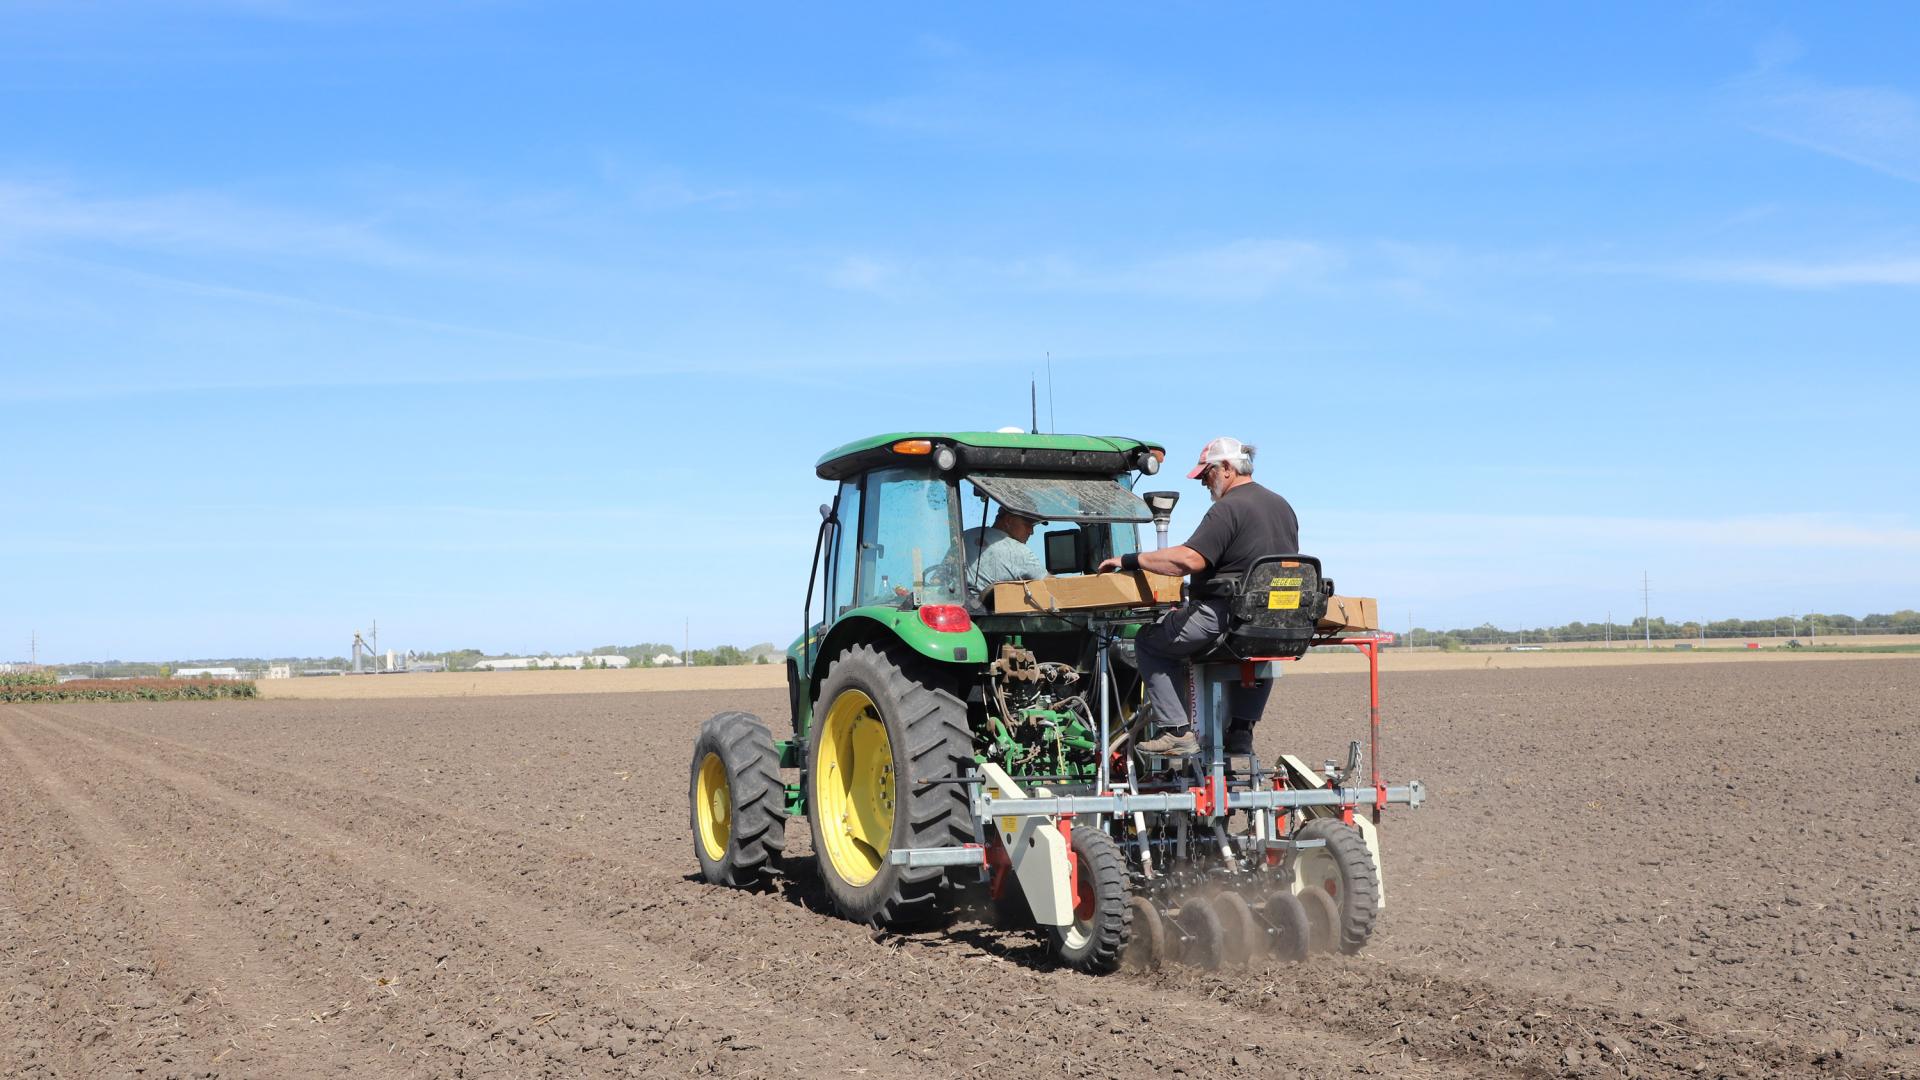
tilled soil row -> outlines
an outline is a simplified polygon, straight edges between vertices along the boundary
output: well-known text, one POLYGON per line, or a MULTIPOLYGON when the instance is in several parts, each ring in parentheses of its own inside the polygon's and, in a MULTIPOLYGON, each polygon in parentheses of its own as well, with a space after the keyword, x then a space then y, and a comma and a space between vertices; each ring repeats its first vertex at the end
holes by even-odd
MULTIPOLYGON (((530 850, 528 837, 489 829, 387 798, 327 787, 279 770, 259 771, 222 754, 117 732, 63 716, 36 726, 71 740, 87 755, 159 780, 209 814, 208 803, 238 810, 221 827, 244 831, 270 825, 275 839, 316 845, 341 860, 356 846, 360 873, 380 873, 382 884, 438 882, 437 902, 449 888, 484 893, 499 925, 519 927, 563 920, 574 934, 601 934, 636 946, 623 954, 699 975, 726 993, 796 1003, 806 1030, 761 1029, 762 1046, 741 1046, 735 1032, 720 1032, 717 1044, 737 1049, 705 1064, 715 1071, 767 1075, 774 1066, 737 1053, 779 1047, 784 1068, 803 1074, 883 1065, 885 1075, 958 1075, 985 1069, 999 1075, 1137 1075, 1138 1069, 1211 1070, 1260 1061, 1310 1075, 1346 1074, 1359 1048, 1341 1036, 1255 1032, 1223 1041, 1216 1033, 1242 1026, 1231 1013, 1202 999, 1168 1002, 1142 988, 993 964, 990 952, 968 947, 957 963, 945 938, 878 944, 836 919, 822 936, 817 915, 766 899, 692 883, 685 876, 620 865, 579 852, 530 850), (848 958, 832 950, 858 934, 865 963, 851 973, 838 970, 848 958), (979 1000, 964 1011, 941 1001, 967 982, 979 983, 979 1000), (1129 1020, 1086 1027, 1083 1019, 1117 1011, 1129 1020), (221 781, 273 792, 272 804, 221 781), (768 937, 783 943, 778 963, 768 957, 768 937), (742 950, 742 924, 750 925, 752 948, 742 950), (964 1064, 953 1059, 955 1045, 965 1046, 964 1064), (366 836, 388 838, 370 852, 366 836)), ((680 1006, 696 1033, 739 1009, 689 996, 680 1006)), ((311 912, 301 896, 279 899, 256 932, 311 912)), ((647 1063, 610 1061, 585 1045, 570 1065, 630 1068, 647 1063)), ((336 895, 352 883, 324 885, 307 875, 302 890, 336 895)), ((421 972, 395 967, 394 986, 418 982, 421 972)), ((1411 1069, 1417 1075, 1446 1075, 1444 1062, 1411 1069)), ((565 957, 566 949, 544 938, 548 952, 565 957)), ((267 871, 257 887, 271 889, 275 875, 267 871)), ((1392 1059, 1370 1050, 1365 1060, 1392 1059)), ((535 1029, 537 1046, 551 1033, 535 1029)))
POLYGON ((155 1075, 185 1075, 187 1058, 201 1060, 232 1051, 231 1039, 246 1026, 223 1002, 216 973, 186 971, 153 916, 147 901, 170 899, 139 895, 133 882, 119 877, 108 853, 82 839, 71 813, 59 801, 63 791, 51 790, 0 725, 0 819, 6 826, 7 871, 0 901, 0 984, 4 989, 6 1037, 0 1041, 0 1077, 100 1076, 130 1072, 137 1062, 152 1068, 155 1075))
POLYGON ((1576 1000, 1569 994, 1555 1000, 1513 991, 1486 981, 1447 978, 1354 958, 1320 961, 1261 986, 1204 975, 1176 976, 1170 981, 1193 993, 1210 996, 1247 1014, 1282 1017, 1291 1023, 1329 1023, 1428 1058, 1479 1059, 1491 1067, 1518 1068, 1550 1075, 1588 1077, 1696 1077, 1704 1074, 1773 1077, 1914 1077, 1920 1069, 1879 1055, 1794 1045, 1766 1032, 1730 1033, 1689 1029, 1666 1016, 1576 1000))
MULTIPOLYGON (((390 1072, 430 1077, 496 1072, 520 1076, 576 1075, 583 1059, 599 1060, 612 1072, 628 1071, 621 1059, 638 1052, 664 1072, 750 1076, 775 1075, 813 1064, 791 1053, 819 1031, 796 1021, 777 1003, 738 987, 720 987, 690 979, 672 959, 577 925, 545 908, 482 888, 365 837, 339 832, 296 811, 124 751, 111 743, 36 719, 23 735, 57 774, 114 814, 153 855, 185 868, 184 878, 207 903, 225 903, 223 922, 234 939, 278 949, 287 963, 325 977, 309 1002, 315 1024, 335 1024, 360 1057, 378 1047, 390 1072)), ((855 1067, 877 1067, 881 1058, 857 1044, 839 1059, 855 1067)))

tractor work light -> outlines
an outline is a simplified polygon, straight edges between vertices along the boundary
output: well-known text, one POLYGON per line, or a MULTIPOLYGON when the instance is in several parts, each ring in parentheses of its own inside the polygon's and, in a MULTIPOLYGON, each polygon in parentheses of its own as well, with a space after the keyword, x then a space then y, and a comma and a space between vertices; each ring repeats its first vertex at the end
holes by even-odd
POLYGON ((938 469, 943 472, 951 472, 957 464, 957 456, 951 447, 942 445, 934 452, 934 461, 938 469))
POLYGON ((1157 474, 1164 458, 1164 450, 1152 450, 1142 449, 1137 456, 1137 469, 1145 475, 1153 475, 1157 474))
POLYGON ((919 617, 924 624, 934 631, 952 633, 963 632, 971 629, 971 618, 965 607, 957 605, 946 605, 937 604, 923 606, 918 609, 919 617))

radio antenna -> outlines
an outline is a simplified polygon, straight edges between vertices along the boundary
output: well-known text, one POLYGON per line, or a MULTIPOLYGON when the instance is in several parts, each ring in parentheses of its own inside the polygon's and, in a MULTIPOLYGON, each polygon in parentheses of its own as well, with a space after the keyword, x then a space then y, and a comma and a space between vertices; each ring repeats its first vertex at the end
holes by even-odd
POLYGON ((1030 379, 1031 434, 1039 434, 1037 419, 1037 380, 1030 379))
POLYGON ((1049 350, 1046 354, 1046 366, 1049 384, 1049 404, 1050 434, 1057 434, 1057 419, 1055 414, 1053 382, 1051 372, 1051 355, 1049 350))

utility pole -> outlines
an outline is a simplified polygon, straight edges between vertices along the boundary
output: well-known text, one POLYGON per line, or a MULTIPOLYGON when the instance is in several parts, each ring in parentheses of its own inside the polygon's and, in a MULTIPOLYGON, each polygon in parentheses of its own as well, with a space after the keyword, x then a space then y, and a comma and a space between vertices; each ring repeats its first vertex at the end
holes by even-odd
POLYGON ((30 666, 37 666, 37 630, 30 631, 30 666))
POLYGON ((686 666, 692 666, 692 658, 690 650, 690 617, 687 617, 683 625, 683 658, 686 666))
POLYGON ((1645 647, 1651 649, 1650 621, 1650 587, 1647 572, 1643 569, 1643 626, 1645 637, 1645 647))
POLYGON ((1606 647, 1610 649, 1611 643, 1611 614, 1609 609, 1606 614, 1606 626, 1605 641, 1606 647))

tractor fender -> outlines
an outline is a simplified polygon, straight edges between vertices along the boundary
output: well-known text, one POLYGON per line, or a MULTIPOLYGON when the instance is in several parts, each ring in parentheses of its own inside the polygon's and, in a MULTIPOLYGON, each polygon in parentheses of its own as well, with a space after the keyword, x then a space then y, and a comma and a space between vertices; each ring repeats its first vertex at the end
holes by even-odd
MULTIPOLYGON (((1036 923, 1042 926, 1061 927, 1072 925, 1074 919, 1068 843, 1052 819, 1039 816, 995 817, 995 830, 1007 853, 1015 878, 1028 902, 1036 923)), ((1007 798, 1024 798, 1022 790, 998 765, 984 761, 980 766, 990 795, 1007 798)), ((1044 789, 1036 789, 1036 796, 1044 795, 1044 789)))
POLYGON ((796 662, 796 671, 804 681, 805 694, 793 694, 796 713, 795 732, 803 732, 801 712, 810 721, 811 706, 829 663, 850 645, 863 642, 883 647, 897 641, 925 658, 947 664, 968 664, 983 668, 988 661, 985 637, 977 626, 954 632, 935 631, 922 622, 917 611, 883 606, 870 606, 851 610, 840 616, 824 635, 803 637, 789 652, 796 662), (799 672, 797 661, 804 647, 812 670, 799 672))

